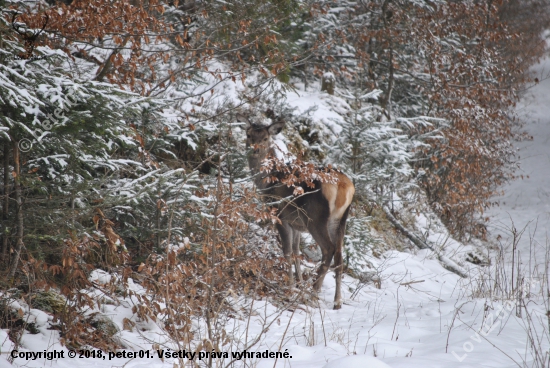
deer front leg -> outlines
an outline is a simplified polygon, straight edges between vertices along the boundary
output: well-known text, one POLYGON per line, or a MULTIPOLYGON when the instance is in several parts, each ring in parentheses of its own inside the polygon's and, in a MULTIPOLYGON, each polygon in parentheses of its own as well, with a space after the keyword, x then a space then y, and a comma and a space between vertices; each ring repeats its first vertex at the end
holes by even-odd
POLYGON ((300 252, 300 232, 296 230, 293 229, 293 240, 292 245, 296 275, 298 282, 302 282, 303 280, 301 271, 300 252))
POLYGON ((285 257, 288 263, 288 270, 289 286, 293 286, 295 284, 294 275, 292 268, 293 263, 292 260, 292 254, 288 254, 290 255, 285 255, 285 257))
POLYGON ((288 271, 289 283, 290 286, 294 285, 295 281, 294 280, 294 276, 292 268, 293 263, 292 258, 292 250, 293 234, 293 230, 288 223, 282 222, 281 224, 277 224, 276 227, 279 233, 281 241, 281 244, 284 256, 287 260, 289 267, 288 271))

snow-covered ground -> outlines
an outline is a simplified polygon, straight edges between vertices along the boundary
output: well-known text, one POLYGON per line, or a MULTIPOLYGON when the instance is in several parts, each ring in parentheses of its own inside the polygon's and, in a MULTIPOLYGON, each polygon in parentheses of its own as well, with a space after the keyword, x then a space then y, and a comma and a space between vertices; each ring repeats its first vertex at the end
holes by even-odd
MULTIPOLYGON (((530 361, 526 348, 523 321, 514 315, 515 301, 497 301, 483 298, 473 299, 468 297, 475 282, 462 279, 441 267, 430 252, 423 251, 413 254, 392 251, 385 254, 379 262, 382 282, 380 290, 371 285, 365 285, 352 297, 353 291, 360 287, 359 282, 345 275, 343 284, 346 303, 340 311, 332 310, 334 278, 327 277, 323 288, 319 307, 304 307, 280 312, 266 301, 254 301, 255 314, 246 332, 247 319, 231 321, 227 327, 234 336, 251 341, 261 332, 267 322, 274 321, 260 343, 248 351, 288 351, 291 358, 277 360, 277 367, 311 368, 320 367, 372 368, 383 367, 514 367, 524 359, 530 361)), ((121 331, 120 338, 133 350, 147 349, 151 351, 151 358, 77 358, 67 358, 68 349, 59 345, 57 331, 48 330, 48 314, 34 309, 28 310, 21 306, 36 324, 41 333, 33 335, 26 333, 18 350, 22 352, 65 351, 64 358, 51 361, 15 359, 14 366, 41 367, 172 367, 174 359, 161 361, 150 343, 144 343, 146 337, 163 344, 165 336, 155 323, 138 323, 140 332, 121 331)), ((123 317, 133 319, 130 302, 119 305, 106 305, 101 309, 122 329, 123 317)), ((2 346, 1 368, 10 366, 6 359, 13 349, 5 331, 0 331, 2 346)), ((248 359, 248 367, 274 367, 274 359, 255 359, 248 359)), ((213 366, 222 367, 232 359, 227 359, 213 366)))
POLYGON ((510 243, 511 229, 515 227, 519 231, 526 229, 520 241, 522 249, 526 252, 529 248, 529 244, 533 243, 533 251, 540 257, 544 254, 550 229, 550 78, 550 59, 546 59, 532 69, 541 82, 530 89, 516 108, 519 117, 526 122, 524 129, 533 139, 517 143, 521 167, 517 174, 524 178, 510 182, 502 188, 504 194, 499 198, 501 205, 488 211, 491 217, 490 231, 494 236, 503 236, 503 243, 510 243))
MULTIPOLYGON (((516 316, 518 300, 490 296, 488 279, 464 262, 464 254, 473 248, 469 245, 464 246, 450 238, 443 227, 435 225, 421 215, 416 222, 421 231, 429 228, 429 240, 436 246, 446 245, 445 256, 470 269, 471 277, 463 279, 444 268, 432 251, 406 252, 391 251, 372 261, 380 277, 380 289, 372 283, 363 284, 347 275, 343 281, 344 307, 337 311, 332 310, 334 279, 330 273, 325 279, 318 305, 281 310, 264 300, 254 301, 252 319, 235 317, 225 328, 235 340, 224 348, 230 358, 214 361, 213 367, 226 367, 231 360, 231 351, 239 351, 239 347, 261 335, 260 342, 248 351, 288 352, 289 358, 253 358, 235 361, 235 366, 258 367, 328 368, 427 367, 535 367, 532 354, 527 342, 528 332, 541 334, 542 322, 536 321, 529 327, 524 309, 522 319, 516 316), (261 333, 269 322, 273 322, 266 333, 261 333)), ((535 140, 521 143, 522 171, 530 177, 505 186, 502 206, 492 210, 491 236, 501 235, 501 244, 505 244, 511 218, 517 229, 522 229, 529 221, 538 219, 538 228, 533 238, 538 248, 545 244, 550 217, 550 80, 543 80, 518 108, 528 119, 527 130, 535 140)), ((53 360, 16 358, 12 364, 7 359, 14 348, 5 330, 0 330, 0 368, 15 366, 20 367, 173 367, 176 360, 172 358, 161 360, 149 340, 164 345, 166 336, 154 322, 137 321, 131 311, 131 303, 123 303, 103 305, 102 312, 116 323, 121 331, 118 336, 128 347, 128 351, 148 350, 151 355, 141 358, 109 358, 105 353, 99 358, 68 358, 68 348, 60 346, 58 331, 48 329, 49 315, 21 304, 20 308, 36 325, 40 333, 32 335, 25 332, 18 352, 64 351, 65 357, 53 360), (140 328, 133 331, 123 330, 123 318, 133 319, 140 328)), ((522 289, 533 300, 527 306, 530 316, 545 321, 540 279, 530 279, 527 275, 522 289)), ((520 252, 529 252, 531 243, 527 235, 519 244, 520 252)), ((549 350, 548 336, 543 336, 541 350, 549 350)), ((537 70, 550 70, 550 61, 544 61, 537 70)), ((239 302, 243 310, 249 310, 251 300, 239 302)), ((527 232, 534 232, 534 221, 527 232)), ((189 368, 196 365, 184 360, 189 368)), ((206 366, 203 359, 198 366, 206 366)))

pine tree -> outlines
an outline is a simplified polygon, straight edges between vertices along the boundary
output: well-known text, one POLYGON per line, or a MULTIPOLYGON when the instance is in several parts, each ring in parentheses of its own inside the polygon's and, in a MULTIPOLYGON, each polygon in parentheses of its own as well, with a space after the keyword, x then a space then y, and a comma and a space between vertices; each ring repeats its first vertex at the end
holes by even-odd
POLYGON ((382 204, 392 200, 392 194, 409 186, 409 181, 412 171, 409 162, 412 157, 410 149, 414 144, 398 126, 396 121, 388 121, 382 118, 382 113, 379 107, 367 101, 374 100, 380 95, 381 91, 377 90, 369 92, 362 91, 353 96, 349 96, 350 112, 344 117, 344 121, 340 123, 342 129, 336 142, 333 152, 335 162, 343 164, 353 180, 356 187, 356 192, 361 200, 369 200, 382 204))

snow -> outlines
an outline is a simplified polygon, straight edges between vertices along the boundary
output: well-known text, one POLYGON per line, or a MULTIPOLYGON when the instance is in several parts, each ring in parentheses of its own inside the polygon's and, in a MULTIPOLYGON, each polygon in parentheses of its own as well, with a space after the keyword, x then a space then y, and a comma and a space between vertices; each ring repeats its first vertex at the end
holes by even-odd
POLYGON ((349 106, 343 99, 336 96, 332 96, 320 91, 320 87, 318 87, 316 91, 301 92, 295 91, 287 93, 287 101, 289 105, 297 109, 299 113, 304 113, 310 111, 311 118, 315 121, 321 122, 330 129, 330 133, 335 134, 340 133, 341 129, 340 125, 337 123, 342 121, 342 115, 345 115, 346 111, 349 111, 349 106))
POLYGON ((289 153, 288 148, 285 142, 285 138, 280 134, 278 134, 272 138, 272 143, 271 145, 273 150, 271 151, 275 154, 275 158, 280 160, 284 160, 285 162, 289 162, 296 158, 295 157, 289 153))
POLYGON ((344 367, 349 368, 389 368, 389 366, 378 359, 367 355, 356 355, 352 356, 349 356, 332 361, 324 366, 323 368, 340 368, 344 367))
POLYGON ((102 270, 96 269, 98 270, 93 270, 90 275, 89 277, 89 281, 101 284, 108 284, 111 280, 111 275, 108 273, 102 270))
POLYGON ((332 72, 325 72, 323 75, 323 79, 328 81, 332 81, 332 82, 336 81, 336 78, 332 72))
POLYGON ((533 68, 541 82, 530 89, 517 107, 517 111, 520 117, 527 123, 524 129, 534 139, 520 142, 517 145, 521 168, 517 175, 522 175, 523 179, 512 181, 502 188, 504 194, 497 198, 501 202, 500 207, 494 208, 489 211, 492 226, 491 231, 494 235, 503 237, 503 242, 510 241, 511 235, 510 229, 514 227, 518 230, 526 229, 525 235, 521 239, 521 246, 528 250, 531 235, 534 247, 535 257, 544 255, 550 228, 550 177, 549 173, 550 163, 550 82, 548 75, 550 68, 550 59, 549 57, 533 68))
MULTIPOLYGON (((254 351, 279 351, 288 351, 292 358, 279 360, 276 366, 301 368, 334 367, 452 367, 513 367, 514 363, 490 344, 494 344, 519 360, 514 350, 523 351, 525 334, 521 321, 512 314, 504 303, 482 299, 468 299, 465 291, 467 287, 458 276, 447 271, 426 251, 412 254, 390 250, 379 261, 382 283, 381 290, 366 284, 353 298, 351 293, 361 286, 357 280, 345 275, 343 281, 344 306, 342 310, 332 311, 334 280, 329 274, 325 279, 321 293, 319 307, 306 306, 293 312, 287 310, 279 311, 270 303, 255 301, 254 308, 256 312, 248 329, 248 341, 252 340, 262 330, 263 322, 278 319, 281 323, 274 323, 254 351), (487 308, 492 318, 483 317, 487 308), (478 331, 489 331, 484 337, 482 333, 478 331), (448 353, 445 351, 449 337, 448 353), (454 325, 449 335, 449 326, 454 325)), ((15 359, 15 366, 39 367, 44 365, 58 367, 96 367, 129 366, 172 367, 173 359, 167 359, 163 362, 156 357, 148 359, 129 359, 117 358, 111 361, 94 359, 58 359, 52 362, 41 360, 28 362, 20 358, 15 359)), ((160 327, 151 321, 138 323, 139 332, 121 331, 118 336, 129 346, 126 350, 152 349, 150 341, 162 342, 165 338, 160 327)), ((25 334, 19 351, 68 350, 58 344, 58 332, 45 329, 46 318, 37 318, 36 322, 41 332, 37 335, 25 334)), ((131 310, 132 302, 124 298, 119 305, 103 305, 101 312, 110 317, 122 329, 122 318, 136 319, 131 310)), ((233 336, 244 336, 246 320, 228 320, 227 328, 236 325, 233 336)), ((253 359, 258 368, 273 367, 274 359, 253 359)), ((108 281, 107 275, 101 271, 94 271, 94 280, 108 281)), ((130 281, 130 287, 138 293, 140 286, 130 281)), ((12 351, 6 342, 3 351, 12 351)))

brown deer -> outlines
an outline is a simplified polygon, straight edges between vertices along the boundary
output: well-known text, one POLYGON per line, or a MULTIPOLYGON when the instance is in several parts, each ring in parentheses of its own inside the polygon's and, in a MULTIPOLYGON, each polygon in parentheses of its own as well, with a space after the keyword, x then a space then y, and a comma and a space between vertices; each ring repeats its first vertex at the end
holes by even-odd
POLYGON ((271 119, 271 125, 265 125, 250 121, 248 116, 238 115, 238 121, 244 122, 247 136, 246 145, 250 152, 248 158, 250 170, 255 177, 254 182, 263 200, 267 202, 279 201, 277 217, 281 220, 276 226, 280 236, 284 255, 289 263, 289 282, 294 285, 292 266, 294 262, 297 280, 302 282, 299 254, 300 232, 309 232, 320 247, 322 252, 322 260, 314 285, 315 292, 319 291, 333 258, 334 262, 336 278, 336 287, 334 303, 334 309, 340 309, 342 304, 341 293, 341 283, 343 267, 342 249, 347 217, 355 190, 354 185, 348 177, 337 170, 329 169, 330 174, 334 179, 332 183, 314 180, 308 185, 304 182, 289 186, 280 182, 284 173, 275 170, 267 171, 261 171, 262 162, 267 158, 276 156, 275 147, 272 141, 272 137, 278 134, 284 127, 285 123, 281 118, 276 118, 272 112, 268 111, 265 116, 271 119), (302 194, 294 197, 296 187, 303 188, 297 192, 302 194), (279 181, 268 180, 274 177, 279 181))

